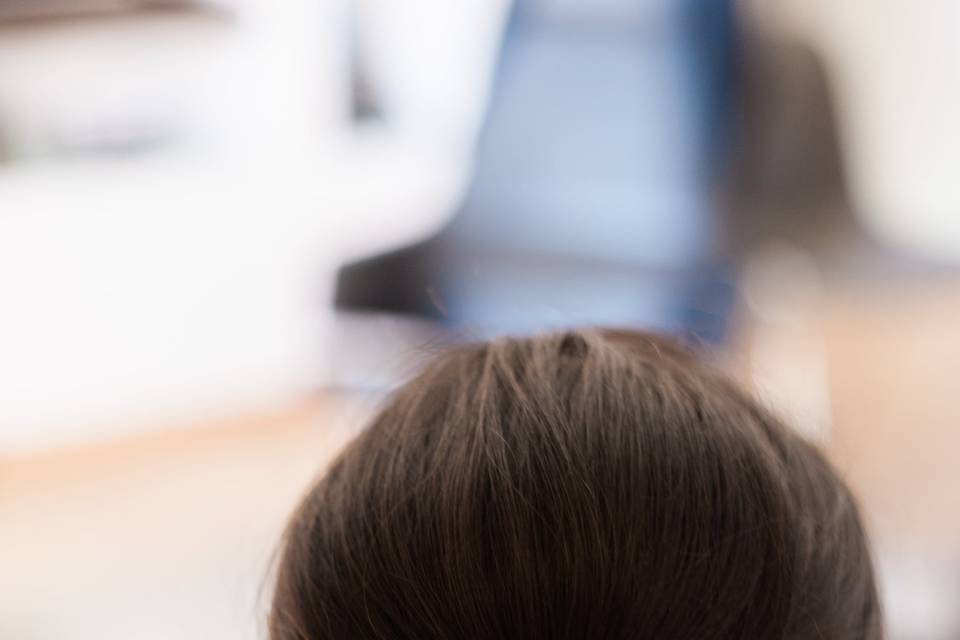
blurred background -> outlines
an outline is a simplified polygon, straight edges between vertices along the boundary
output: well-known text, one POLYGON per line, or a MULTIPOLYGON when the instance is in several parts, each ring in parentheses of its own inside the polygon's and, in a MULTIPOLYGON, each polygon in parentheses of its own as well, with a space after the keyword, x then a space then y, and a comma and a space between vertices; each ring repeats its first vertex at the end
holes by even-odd
POLYGON ((960 631, 960 246, 960 4, 947 0, 407 0, 183 0, 0 0, 0 639, 261 638, 269 559, 286 516, 307 484, 365 420, 380 398, 441 344, 587 323, 671 332, 699 346, 810 437, 821 441, 860 496, 875 541, 891 640, 957 640, 960 631))

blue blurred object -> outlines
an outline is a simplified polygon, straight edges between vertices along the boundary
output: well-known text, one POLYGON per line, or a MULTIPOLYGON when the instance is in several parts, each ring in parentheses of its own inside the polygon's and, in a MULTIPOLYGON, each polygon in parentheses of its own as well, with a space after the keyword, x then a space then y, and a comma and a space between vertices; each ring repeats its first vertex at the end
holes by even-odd
POLYGON ((578 324, 598 324, 645 327, 716 341, 722 339, 732 291, 726 271, 716 265, 717 216, 711 198, 714 168, 727 147, 735 34, 730 0, 669 1, 665 0, 520 0, 514 5, 503 40, 486 119, 477 143, 475 172, 458 212, 439 235, 418 245, 343 268, 336 302, 343 308, 421 313, 484 334, 525 331, 578 324))

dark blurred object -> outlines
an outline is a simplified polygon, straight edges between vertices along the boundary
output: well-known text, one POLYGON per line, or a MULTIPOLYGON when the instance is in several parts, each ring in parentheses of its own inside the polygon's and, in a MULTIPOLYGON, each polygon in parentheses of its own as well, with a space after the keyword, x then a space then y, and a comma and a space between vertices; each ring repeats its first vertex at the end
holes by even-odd
POLYGON ((355 6, 351 5, 348 17, 349 30, 351 35, 349 55, 350 75, 350 109, 352 118, 357 123, 380 120, 383 114, 376 88, 370 79, 363 38, 361 31, 358 27, 359 18, 355 6))
POLYGON ((725 241, 734 262, 740 264, 773 243, 790 246, 808 255, 818 269, 836 278, 877 282, 953 273, 956 269, 927 255, 909 253, 876 237, 862 221, 851 196, 833 92, 828 71, 813 50, 801 43, 776 39, 746 28, 742 41, 730 169, 724 181, 725 241))
POLYGON ((210 7, 211 3, 200 0, 0 0, 0 21, 13 21, 97 14, 123 13, 143 10, 177 8, 191 8, 210 7))
POLYGON ((803 45, 770 39, 755 33, 744 39, 736 113, 735 137, 731 166, 733 170, 728 177, 728 243, 736 253, 742 255, 754 247, 772 239, 794 243, 809 249, 821 246, 839 233, 847 237, 863 233, 852 214, 831 92, 823 66, 814 53, 803 45))
POLYGON ((648 327, 715 340, 722 336, 731 299, 729 279, 717 262, 712 189, 716 165, 726 148, 735 41, 732 9, 728 1, 642 4, 614 0, 598 3, 517 1, 506 28, 485 123, 477 144, 475 173, 458 212, 442 232, 418 244, 346 266, 339 275, 336 304, 341 309, 413 314, 486 331, 523 331, 546 326, 598 323, 648 327))

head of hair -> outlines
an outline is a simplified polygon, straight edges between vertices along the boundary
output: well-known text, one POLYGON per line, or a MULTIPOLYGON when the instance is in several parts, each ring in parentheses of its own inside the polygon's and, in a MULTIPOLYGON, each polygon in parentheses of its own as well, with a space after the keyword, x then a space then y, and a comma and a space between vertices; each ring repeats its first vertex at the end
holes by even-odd
POLYGON ((853 496, 823 455, 709 366, 665 339, 629 331, 582 330, 524 339, 504 339, 456 347, 436 358, 421 374, 402 388, 311 488, 291 520, 282 543, 269 622, 271 640, 374 639, 461 639, 880 640, 881 628, 878 599, 868 545, 853 496))

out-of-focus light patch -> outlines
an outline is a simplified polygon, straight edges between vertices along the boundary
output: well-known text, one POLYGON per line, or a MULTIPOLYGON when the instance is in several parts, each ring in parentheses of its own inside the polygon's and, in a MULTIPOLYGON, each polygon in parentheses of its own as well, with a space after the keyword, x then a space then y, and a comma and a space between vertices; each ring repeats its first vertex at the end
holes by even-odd
MULTIPOLYGON (((166 15, 150 19, 132 17, 103 22, 58 23, 41 27, 5 27, 0 42, 0 110, 5 136, 13 147, 13 158, 44 158, 57 155, 59 144, 76 142, 94 129, 102 133, 116 120, 121 128, 128 128, 133 123, 189 137, 201 130, 217 130, 216 119, 206 114, 213 105, 222 105, 231 90, 219 76, 220 54, 231 52, 239 38, 225 23, 189 16, 166 15), (201 89, 218 86, 222 96, 211 103, 212 93, 201 89)), ((76 155, 76 145, 69 155, 76 155)))
POLYGON ((853 192, 867 223, 890 243, 939 260, 960 261, 960 183, 957 179, 957 168, 960 164, 960 31, 960 3, 939 1, 923 3, 902 1, 882 3, 855 2, 840 11, 842 18, 831 27, 830 46, 836 61, 842 101, 840 105, 849 151, 853 192))
POLYGON ((243 175, 211 175, 209 168, 177 164, 177 167, 94 166, 20 176, 0 182, 8 215, 0 235, 0 286, 5 310, 0 326, 0 386, 4 391, 0 406, 0 445, 32 444, 39 436, 31 428, 50 427, 47 437, 82 437, 82 425, 103 426, 121 417, 133 420, 174 407, 205 409, 264 401, 305 389, 318 350, 310 337, 322 330, 321 316, 313 306, 314 296, 322 300, 322 281, 311 281, 311 265, 323 274, 324 250, 297 238, 310 227, 275 223, 269 214, 272 207, 288 205, 285 198, 273 202, 255 175, 247 176, 246 188, 238 189, 234 181, 243 175), (206 180, 191 178, 190 169, 205 171, 206 180), (48 184, 57 186, 46 198, 38 191, 48 184))
POLYGON ((464 169, 446 157, 412 153, 395 140, 351 137, 348 129, 343 4, 286 0, 275 2, 237 1, 230 21, 170 13, 46 23, 4 31, 0 43, 0 125, 13 150, 0 175, 0 451, 58 446, 150 425, 256 409, 314 389, 324 382, 331 287, 336 266, 348 256, 374 250, 436 228, 457 194, 464 169))
POLYGON ((35 27, 4 27, 0 41, 0 123, 16 157, 49 157, 56 149, 56 138, 81 139, 91 131, 121 130, 133 124, 176 134, 179 143, 200 150, 241 155, 320 145, 335 127, 344 125, 346 92, 340 54, 343 36, 338 26, 342 12, 338 4, 289 1, 238 5, 233 19, 225 21, 192 14, 137 15, 107 20, 70 21, 35 27))
POLYGON ((808 321, 809 316, 822 294, 822 280, 814 258, 808 253, 797 247, 784 243, 770 243, 762 247, 750 256, 742 273, 741 288, 744 299, 750 310, 757 318, 766 323, 788 327, 801 326, 808 321))
POLYGON ((0 298, 3 309, 0 325, 0 449, 31 448, 103 435, 116 424, 161 419, 256 407, 308 391, 323 383, 333 273, 351 246, 364 247, 437 223, 456 196, 457 179, 442 167, 410 156, 343 148, 334 167, 326 154, 299 155, 297 165, 311 170, 270 173, 258 163, 213 163, 176 156, 121 162, 101 161, 55 167, 29 166, 0 172, 0 298))
POLYGON ((956 560, 937 558, 913 554, 885 553, 882 548, 878 556, 878 565, 881 590, 885 608, 884 615, 889 637, 906 640, 955 640, 960 629, 960 618, 956 606, 960 593, 960 575, 956 560))
POLYGON ((759 397, 789 423, 814 440, 826 440, 830 431, 830 401, 826 347, 821 333, 817 311, 823 288, 822 280, 813 257, 797 247, 782 243, 774 243, 762 247, 748 259, 741 277, 741 292, 747 308, 755 319, 749 347, 749 359, 753 384, 759 397))

